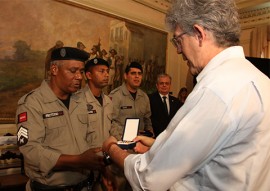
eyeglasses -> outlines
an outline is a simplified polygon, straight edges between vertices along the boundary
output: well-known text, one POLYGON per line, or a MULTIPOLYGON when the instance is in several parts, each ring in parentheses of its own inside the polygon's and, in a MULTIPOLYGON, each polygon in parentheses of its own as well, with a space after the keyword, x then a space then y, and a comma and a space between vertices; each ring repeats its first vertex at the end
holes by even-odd
POLYGON ((166 85, 166 86, 170 85, 170 82, 158 82, 159 85, 166 85))
POLYGON ((184 35, 188 33, 186 32, 184 32, 180 34, 179 35, 172 38, 171 41, 173 45, 177 48, 182 45, 181 44, 181 43, 178 39, 184 35))

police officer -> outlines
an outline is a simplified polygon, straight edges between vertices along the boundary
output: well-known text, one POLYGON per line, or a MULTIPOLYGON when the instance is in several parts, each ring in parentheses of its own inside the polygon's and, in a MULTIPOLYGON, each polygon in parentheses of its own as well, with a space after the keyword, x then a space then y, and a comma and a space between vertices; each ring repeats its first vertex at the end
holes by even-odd
POLYGON ((101 170, 104 166, 103 158, 96 153, 101 150, 97 148, 88 149, 91 141, 92 128, 89 125, 87 114, 87 106, 85 101, 80 98, 80 92, 75 93, 80 88, 83 77, 84 63, 88 58, 87 53, 76 48, 68 47, 63 47, 57 49, 52 52, 52 60, 50 68, 51 76, 50 81, 44 80, 40 87, 23 96, 19 101, 16 114, 18 131, 17 135, 19 148, 24 157, 25 172, 30 179, 26 186, 26 190, 80 190, 88 185, 87 178, 90 170, 101 170))
POLYGON ((126 118, 140 118, 140 124, 139 129, 141 133, 146 132, 153 133, 152 125, 150 117, 151 115, 150 104, 149 99, 146 93, 139 88, 141 84, 143 71, 142 67, 139 63, 135 62, 131 62, 131 63, 127 65, 125 71, 124 76, 125 82, 119 87, 113 90, 109 95, 112 99, 113 103, 113 118, 111 134, 119 140, 121 140, 125 123, 126 118))
POLYGON ((94 134, 92 138, 95 144, 91 143, 91 147, 102 147, 103 141, 107 139, 110 135, 111 123, 113 108, 112 102, 110 98, 101 91, 108 85, 109 75, 109 66, 108 62, 100 58, 95 58, 86 62, 85 69, 85 75, 87 79, 87 86, 84 87, 83 91, 85 95, 87 103, 88 117, 89 117, 90 125, 93 130, 94 134))
MULTIPOLYGON (((108 85, 109 75, 109 66, 108 62, 103 59, 99 58, 94 58, 86 62, 85 69, 85 75, 87 79, 87 84, 83 90, 87 104, 88 116, 91 128, 93 133, 91 137, 92 141, 89 142, 91 147, 101 147, 103 143, 110 135, 111 124, 113 108, 112 101, 108 96, 104 94, 102 90, 108 85)), ((95 177, 96 181, 95 183, 94 190, 102 190, 101 185, 103 184, 99 173, 95 173, 95 177)), ((108 170, 107 168, 107 173, 109 173, 108 170)))
MULTIPOLYGON (((141 84, 142 80, 143 71, 142 67, 139 63, 135 62, 131 62, 131 63, 127 65, 125 71, 124 76, 125 82, 119 87, 113 90, 108 96, 112 98, 113 106, 113 113, 111 134, 119 140, 123 139, 122 138, 126 118, 139 118, 140 120, 139 127, 139 131, 142 133, 146 131, 152 134, 153 131, 150 117, 151 115, 150 104, 149 99, 146 93, 145 93, 139 88, 141 84)), ((130 191, 132 190, 122 171, 114 165, 112 167, 112 171, 117 182, 118 188, 119 191, 130 191)))

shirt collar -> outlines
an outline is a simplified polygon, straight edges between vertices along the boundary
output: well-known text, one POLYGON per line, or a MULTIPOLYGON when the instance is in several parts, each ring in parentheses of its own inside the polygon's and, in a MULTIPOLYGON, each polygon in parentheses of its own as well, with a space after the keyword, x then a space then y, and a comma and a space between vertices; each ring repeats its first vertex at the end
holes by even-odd
POLYGON ((244 52, 242 47, 240 46, 234 46, 227 48, 222 51, 210 60, 210 61, 204 68, 196 78, 197 82, 198 82, 210 71, 219 66, 223 64, 224 62, 225 61, 229 59, 242 57, 245 58, 244 52))
POLYGON ((159 94, 161 97, 162 98, 165 96, 166 96, 167 99, 169 96, 169 94, 165 95, 160 94, 159 92, 159 94))

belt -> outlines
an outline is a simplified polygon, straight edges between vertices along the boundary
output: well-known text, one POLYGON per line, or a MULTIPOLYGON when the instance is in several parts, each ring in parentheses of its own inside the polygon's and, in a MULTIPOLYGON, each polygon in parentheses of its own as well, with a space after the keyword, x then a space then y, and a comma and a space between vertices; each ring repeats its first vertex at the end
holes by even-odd
POLYGON ((87 179, 75 185, 67 185, 51 186, 40 183, 35 181, 31 181, 30 186, 31 184, 31 190, 34 191, 81 191, 84 187, 88 187, 92 185, 91 184, 87 179))

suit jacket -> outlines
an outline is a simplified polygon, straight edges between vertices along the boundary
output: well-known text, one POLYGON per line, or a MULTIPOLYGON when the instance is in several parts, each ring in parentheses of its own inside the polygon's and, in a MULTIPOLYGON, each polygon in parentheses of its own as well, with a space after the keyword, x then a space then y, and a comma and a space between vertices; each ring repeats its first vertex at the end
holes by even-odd
POLYGON ((181 106, 179 99, 178 99, 173 96, 169 95, 169 101, 170 107, 169 105, 170 110, 169 115, 167 114, 164 106, 163 101, 158 92, 156 92, 148 96, 149 97, 151 110, 152 113, 151 118, 153 130, 155 134, 155 137, 157 137, 161 132, 165 130, 170 121, 181 106))

